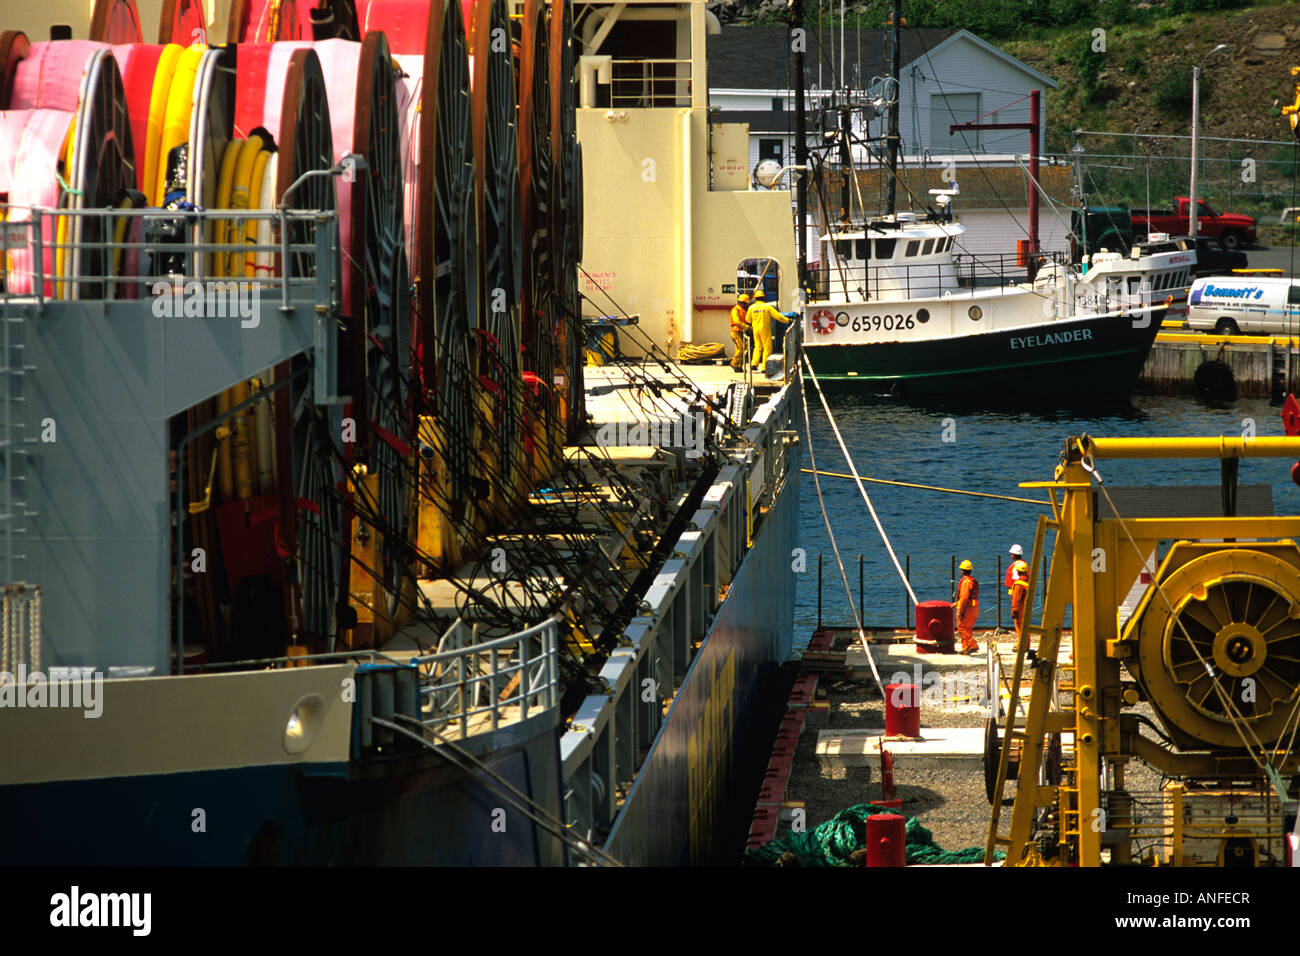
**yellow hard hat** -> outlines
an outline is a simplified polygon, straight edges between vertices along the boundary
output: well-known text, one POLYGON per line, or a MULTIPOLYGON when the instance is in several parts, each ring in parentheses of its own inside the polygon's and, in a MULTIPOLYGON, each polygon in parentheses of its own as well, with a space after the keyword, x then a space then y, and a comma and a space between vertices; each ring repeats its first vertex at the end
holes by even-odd
POLYGON ((964 560, 960 563, 959 568, 964 571, 968 571, 973 570, 973 563, 969 560, 964 560))
POLYGON ((743 303, 747 303, 751 300, 747 294, 741 293, 738 298, 739 302, 743 303))
POLYGON ((754 295, 755 299, 761 300, 765 299, 765 294, 763 289, 760 288, 756 290, 754 295))

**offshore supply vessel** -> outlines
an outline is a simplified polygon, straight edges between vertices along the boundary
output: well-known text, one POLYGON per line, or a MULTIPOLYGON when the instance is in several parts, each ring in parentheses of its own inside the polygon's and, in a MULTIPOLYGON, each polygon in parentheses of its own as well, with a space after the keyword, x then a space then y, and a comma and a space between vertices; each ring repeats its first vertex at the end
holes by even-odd
POLYGON ((794 273, 789 192, 749 190, 745 128, 709 122, 704 37, 718 25, 699 0, 613 4, 491 0, 234 0, 228 13, 194 1, 96 0, 90 21, 37 34, 60 4, 19 4, 0 42, 0 202, 4 202, 0 467, 4 600, 0 668, 0 809, 22 826, 5 843, 9 864, 684 864, 727 858, 736 848, 723 822, 763 769, 749 764, 772 717, 763 710, 792 636, 800 448, 791 424, 790 379, 676 362, 676 346, 726 339, 724 287, 794 273))

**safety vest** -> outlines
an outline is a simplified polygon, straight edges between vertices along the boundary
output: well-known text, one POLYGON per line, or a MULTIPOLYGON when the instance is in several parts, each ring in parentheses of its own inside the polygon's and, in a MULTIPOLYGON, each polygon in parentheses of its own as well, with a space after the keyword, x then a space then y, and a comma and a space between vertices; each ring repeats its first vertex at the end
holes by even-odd
POLYGON ((1018 559, 1008 569, 1006 575, 1006 584, 1009 593, 1019 578, 1028 578, 1028 566, 1025 561, 1018 559))
POLYGON ((730 318, 730 328, 744 330, 749 324, 747 317, 747 307, 743 304, 739 303, 731 309, 730 318))

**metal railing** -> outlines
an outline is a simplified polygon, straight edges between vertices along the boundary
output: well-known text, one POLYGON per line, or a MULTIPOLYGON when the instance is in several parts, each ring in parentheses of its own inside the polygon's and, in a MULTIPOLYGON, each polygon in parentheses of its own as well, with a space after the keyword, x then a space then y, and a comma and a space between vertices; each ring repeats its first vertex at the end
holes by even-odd
POLYGON ((611 64, 610 107, 633 108, 659 108, 686 107, 691 105, 691 59, 614 59, 611 64))
MULTIPOLYGON (((883 611, 875 623, 867 622, 865 592, 865 554, 857 555, 858 577, 856 600, 866 628, 877 630, 911 630, 915 627, 914 607, 905 587, 899 587, 903 613, 900 623, 894 624, 884 620, 883 611)), ((995 629, 1003 630, 1004 559, 1000 554, 996 559, 996 575, 991 595, 985 585, 985 603, 981 604, 979 618, 985 624, 976 623, 981 627, 987 627, 986 614, 995 610, 995 629), (996 597, 996 602, 990 601, 989 597, 996 597)), ((819 552, 817 558, 816 613, 816 626, 819 630, 826 626, 836 627, 848 625, 826 624, 823 618, 824 590, 824 553, 819 552)), ((1041 614, 1048 580, 1049 562, 1046 553, 1041 560, 1040 577, 1035 590, 1034 607, 1025 609, 1031 614, 1041 614)), ((927 575, 925 580, 918 582, 913 581, 911 555, 904 554, 904 574, 909 584, 918 583, 918 587, 929 586, 925 581, 941 583, 941 576, 937 578, 927 575)), ((951 553, 949 565, 949 600, 955 602, 957 586, 957 556, 951 553)), ((831 594, 837 594, 841 589, 834 585, 831 594)), ((943 600, 941 595, 934 599, 943 600)))
MULTIPOLYGON (((837 265, 833 260, 819 264, 810 301, 829 299, 832 284, 845 286, 850 295, 865 291, 868 302, 882 294, 885 298, 939 296, 945 293, 955 294, 961 292, 973 294, 980 289, 995 289, 1005 292, 1015 283, 1028 282, 1028 273, 1015 254, 970 255, 956 254, 951 262, 914 265, 863 266, 861 260, 837 265)), ((1062 253, 1040 253, 1038 259, 1064 266, 1067 257, 1062 253)))
POLYGON ((228 318, 239 314, 239 297, 278 289, 283 310, 305 302, 317 304, 319 296, 317 266, 322 254, 338 256, 336 215, 333 211, 263 210, 63 209, 0 205, 5 224, 0 235, 0 301, 99 300, 103 299, 152 301, 160 316, 228 318), (264 242, 246 238, 260 232, 264 242), (180 307, 178 316, 166 309, 180 307))
POLYGON ((423 724, 437 731, 455 730, 463 739, 483 730, 497 730, 502 722, 527 719, 528 715, 557 706, 560 696, 558 661, 558 623, 551 618, 525 631, 479 643, 476 624, 465 639, 465 624, 459 619, 442 641, 454 645, 431 655, 412 658, 420 673, 423 724))

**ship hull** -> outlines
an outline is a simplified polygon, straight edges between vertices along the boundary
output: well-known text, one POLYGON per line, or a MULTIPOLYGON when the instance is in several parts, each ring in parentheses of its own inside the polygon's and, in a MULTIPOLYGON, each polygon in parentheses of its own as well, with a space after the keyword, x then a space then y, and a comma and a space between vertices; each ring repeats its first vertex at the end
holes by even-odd
POLYGON ((507 798, 503 780, 555 819, 560 817, 560 772, 555 714, 541 716, 519 743, 482 756, 483 767, 469 772, 432 753, 365 761, 239 767, 190 772, 47 782, 0 787, 0 807, 8 820, 59 822, 50 826, 13 827, 0 858, 8 865, 88 866, 289 865, 467 865, 512 866, 563 865, 567 856, 560 840, 519 813, 507 798))
POLYGON ((689 669, 606 841, 605 850, 627 865, 666 866, 734 863, 743 848, 744 831, 730 824, 738 820, 747 828, 755 793, 767 760, 774 714, 784 707, 786 693, 775 693, 782 679, 780 666, 791 657, 795 581, 791 555, 797 544, 800 454, 797 446, 790 448, 786 483, 738 570, 726 598, 689 669))
MULTIPOLYGON (((390 757, 347 757, 347 726, 337 729, 339 758, 193 769, 179 772, 92 775, 0 785, 0 814, 11 820, 67 821, 67 826, 14 827, 0 858, 8 865, 114 866, 263 865, 434 865, 549 866, 577 862, 556 834, 521 812, 506 783, 552 820, 565 819, 558 707, 512 726, 500 745, 467 746, 481 764, 465 770, 440 754, 418 750, 390 757)), ((786 479, 739 567, 609 834, 604 850, 629 865, 704 864, 735 860, 743 841, 741 808, 752 805, 777 704, 783 701, 781 665, 791 656, 795 585, 790 558, 796 543, 799 500, 799 449, 792 446, 786 479)), ((88 726, 118 743, 97 743, 95 748, 147 753, 172 749, 154 730, 114 718, 138 711, 108 696, 103 717, 88 726)), ((219 729, 217 710, 241 697, 192 691, 185 696, 193 712, 174 711, 170 723, 219 729)), ((235 680, 301 680, 319 668, 256 673, 235 680)), ((303 689, 276 684, 276 691, 253 691, 256 700, 297 699, 303 689)), ((27 720, 42 720, 52 712, 15 711, 27 720)), ((169 686, 203 677, 148 679, 169 686)), ((207 734, 198 734, 192 747, 203 750, 207 734)))
POLYGON ((1136 329, 1130 316, 1111 316, 942 339, 838 345, 805 344, 806 352, 823 387, 828 391, 887 394, 908 398, 947 397, 1011 398, 1058 402, 1124 401, 1131 395, 1163 319, 1163 311, 1156 311, 1147 326, 1136 329))

